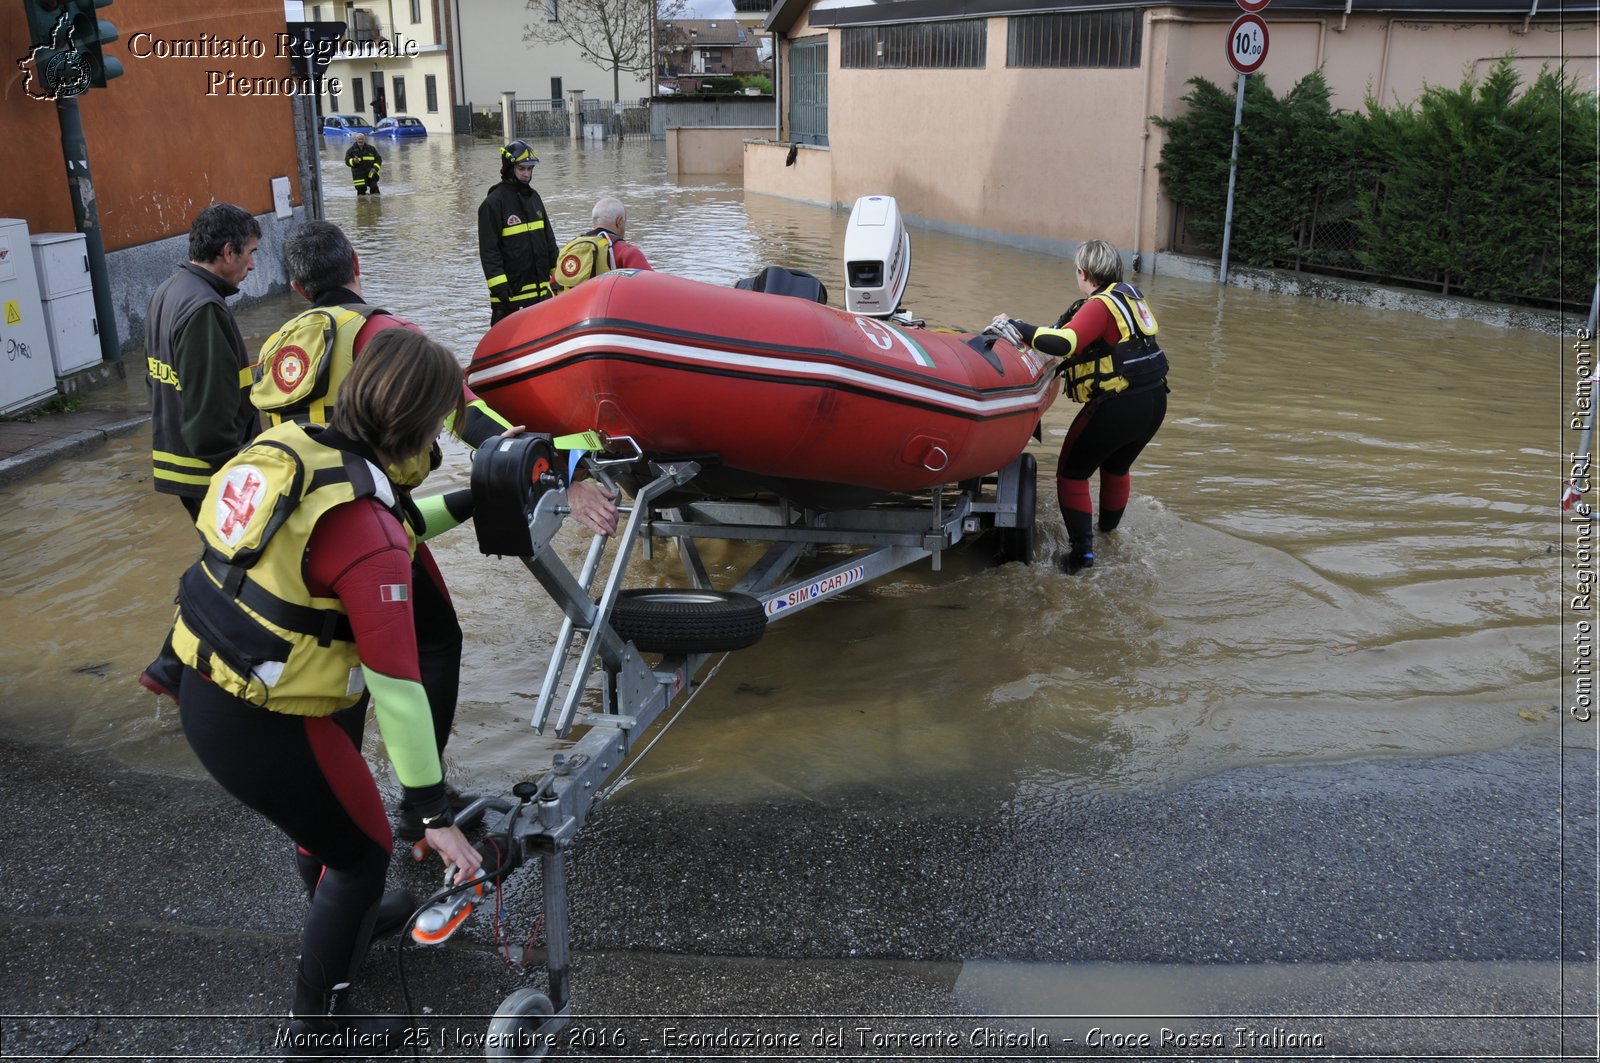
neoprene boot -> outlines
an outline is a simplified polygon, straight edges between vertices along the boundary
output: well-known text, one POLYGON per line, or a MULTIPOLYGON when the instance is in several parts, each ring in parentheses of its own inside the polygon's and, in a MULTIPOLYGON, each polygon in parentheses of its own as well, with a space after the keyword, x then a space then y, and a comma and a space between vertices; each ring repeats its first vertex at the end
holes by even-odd
POLYGON ((401 1050, 406 1032, 412 1025, 406 1017, 355 1014, 348 1001, 348 983, 333 988, 325 1013, 315 1015, 292 1015, 286 1035, 279 1046, 291 1058, 341 1058, 386 1055, 401 1050))
POLYGON ((158 655, 142 672, 138 678, 139 684, 155 695, 163 695, 177 702, 183 666, 173 649, 170 630, 158 655))
POLYGON ((1101 510, 1098 522, 1098 527, 1101 532, 1109 532, 1115 530, 1119 525, 1123 517, 1125 510, 1120 508, 1113 510, 1101 510))
POLYGON ((1063 516, 1070 542, 1070 552, 1059 559, 1059 565, 1064 572, 1072 574, 1093 566, 1095 561, 1093 550, 1093 519, 1090 513, 1078 510, 1063 510, 1063 516))
POLYGON ((372 933, 374 939, 386 937, 398 933, 418 907, 417 898, 407 889, 398 889, 387 892, 381 900, 372 933))

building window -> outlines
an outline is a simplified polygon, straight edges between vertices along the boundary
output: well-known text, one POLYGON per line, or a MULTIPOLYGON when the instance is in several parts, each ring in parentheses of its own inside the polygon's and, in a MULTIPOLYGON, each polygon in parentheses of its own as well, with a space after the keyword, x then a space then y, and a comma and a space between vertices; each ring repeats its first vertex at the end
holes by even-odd
POLYGON ((312 10, 312 17, 311 21, 316 22, 322 21, 321 9, 321 5, 313 5, 312 10))
POLYGON ((983 68, 986 63, 987 19, 966 20, 843 28, 841 35, 841 67, 845 69, 971 68, 983 68))
POLYGON ((438 113, 438 96, 436 75, 425 75, 425 86, 426 110, 430 113, 438 113))
POLYGON ((558 11, 557 0, 544 0, 545 13, 547 21, 552 22, 558 21, 558 11))
POLYGON ((1009 18, 1007 66, 1021 68, 1060 67, 1101 68, 1132 68, 1141 65, 1143 18, 1139 10, 1059 13, 1013 17, 1009 18))
POLYGON ((412 24, 419 24, 421 21, 421 0, 411 0, 410 7, 410 16, 412 24))
POLYGON ((791 142, 824 145, 828 143, 828 60, 827 37, 795 41, 789 49, 789 104, 790 136, 791 142))
POLYGON ((351 81, 354 103, 354 112, 361 112, 365 110, 364 89, 364 79, 359 76, 353 76, 351 81))
POLYGON ((392 82, 395 111, 399 113, 404 113, 408 110, 406 93, 405 78, 401 76, 394 76, 392 82))

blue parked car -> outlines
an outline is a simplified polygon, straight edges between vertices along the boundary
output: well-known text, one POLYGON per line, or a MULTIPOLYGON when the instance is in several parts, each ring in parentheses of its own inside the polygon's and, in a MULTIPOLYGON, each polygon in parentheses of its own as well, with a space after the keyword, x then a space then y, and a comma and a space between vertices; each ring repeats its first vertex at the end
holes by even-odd
POLYGON ((381 119, 373 131, 374 135, 382 137, 426 137, 427 130, 423 122, 417 118, 405 115, 396 115, 381 119))
POLYGON ((358 133, 371 134, 375 131, 364 117, 358 114, 330 114, 324 117, 322 128, 323 135, 331 137, 353 136, 358 133))

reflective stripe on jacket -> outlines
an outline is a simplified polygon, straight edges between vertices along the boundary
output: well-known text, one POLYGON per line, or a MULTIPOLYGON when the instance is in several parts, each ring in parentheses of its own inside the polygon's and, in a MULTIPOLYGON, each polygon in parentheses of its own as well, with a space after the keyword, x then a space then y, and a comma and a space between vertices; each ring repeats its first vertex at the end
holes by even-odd
POLYGON ((551 295, 549 277, 557 259, 558 249, 542 199, 532 187, 512 178, 498 183, 490 189, 478 212, 480 257, 492 306, 508 302, 519 308, 541 301, 551 295), (496 291, 502 284, 510 288, 506 298, 496 291))
POLYGON ((363 187, 369 179, 376 180, 381 172, 381 157, 369 143, 361 146, 352 145, 348 150, 345 159, 346 165, 351 169, 354 185, 358 188, 363 187))
POLYGON ((259 419, 247 396, 250 382, 249 358, 242 337, 224 298, 238 290, 198 264, 185 263, 155 290, 145 320, 148 373, 152 406, 152 472, 156 491, 197 498, 204 495, 213 474, 258 432, 259 419), (173 346, 175 338, 189 326, 188 340, 201 350, 216 354, 227 348, 227 363, 205 368, 237 379, 238 389, 225 403, 196 392, 192 379, 188 399, 197 405, 193 410, 186 407, 179 352, 173 346), (186 420, 191 430, 214 440, 217 451, 197 455, 183 436, 186 420), (209 305, 216 308, 207 321, 196 321, 196 314, 209 305), (203 326, 207 331, 201 336, 192 331, 203 326))

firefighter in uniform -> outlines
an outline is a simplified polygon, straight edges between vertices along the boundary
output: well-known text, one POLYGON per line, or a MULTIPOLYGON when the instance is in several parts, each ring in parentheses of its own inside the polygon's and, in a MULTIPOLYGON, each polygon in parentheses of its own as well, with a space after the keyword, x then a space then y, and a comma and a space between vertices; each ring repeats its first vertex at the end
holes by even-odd
POLYGON ((177 496, 194 518, 213 473, 256 434, 260 423, 248 397, 250 357, 237 324, 226 302, 254 268, 254 254, 262 232, 252 215, 231 204, 213 204, 198 215, 189 234, 190 259, 154 292, 144 326, 149 348, 147 364, 152 399, 153 481, 156 491, 177 496))
MULTIPOLYGON (((177 496, 191 520, 197 517, 213 474, 258 433, 260 420, 249 399, 250 359, 240 330, 226 302, 254 268, 254 255, 262 232, 250 213, 233 204, 217 203, 200 212, 190 228, 189 260, 155 290, 145 321, 148 378, 152 405, 152 480, 156 491, 177 496)), ((154 694, 175 697, 182 670, 169 641, 138 677, 139 683, 154 694)))
POLYGON ((477 213, 480 257, 490 296, 492 325, 513 312, 551 297, 549 278, 559 251, 542 198, 531 185, 531 176, 539 157, 524 141, 516 140, 502 148, 501 180, 489 190, 477 213))
POLYGON ((1158 431, 1166 415, 1168 359, 1155 339, 1157 324, 1140 291, 1123 281, 1122 259, 1115 246, 1100 239, 1081 244, 1075 256, 1077 282, 1085 297, 1059 318, 1054 328, 1037 327, 1001 314, 993 324, 1012 327, 1024 342, 1042 353, 1064 359, 1058 370, 1066 377, 1065 394, 1082 405, 1059 452, 1057 493, 1071 549, 1058 564, 1070 574, 1094 566, 1094 521, 1089 479, 1098 470, 1100 477, 1100 531, 1109 533, 1119 525, 1129 497, 1133 462, 1158 431))
POLYGON ((352 146, 346 152, 345 163, 350 169, 355 189, 358 195, 373 194, 382 194, 379 187, 382 159, 374 146, 368 144, 364 133, 356 133, 352 146))

